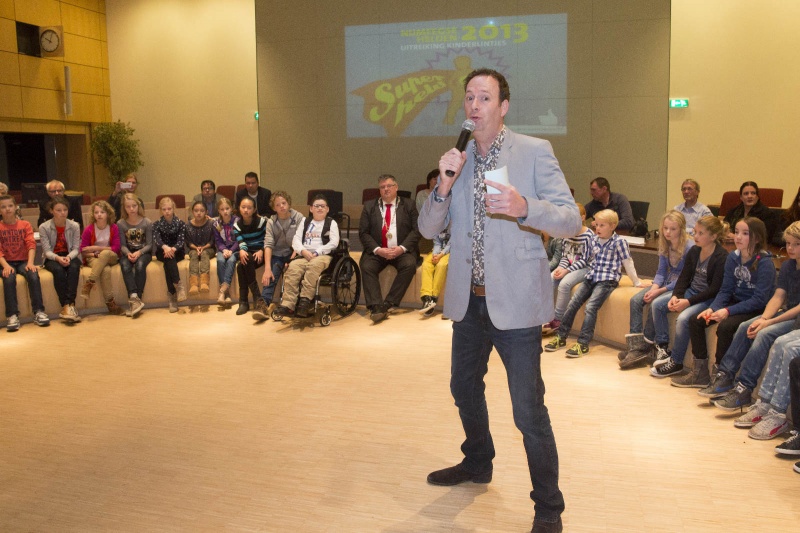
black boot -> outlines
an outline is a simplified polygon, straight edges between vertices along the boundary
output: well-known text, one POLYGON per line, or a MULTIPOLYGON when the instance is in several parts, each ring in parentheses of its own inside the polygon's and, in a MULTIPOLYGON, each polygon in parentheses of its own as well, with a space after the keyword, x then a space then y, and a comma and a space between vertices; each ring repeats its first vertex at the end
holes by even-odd
POLYGON ((310 316, 311 305, 311 301, 309 299, 301 297, 298 301, 295 311, 296 316, 302 318, 306 318, 310 316))
POLYGON ((240 300, 239 305, 236 311, 236 315, 242 315, 248 312, 250 308, 247 300, 240 300))

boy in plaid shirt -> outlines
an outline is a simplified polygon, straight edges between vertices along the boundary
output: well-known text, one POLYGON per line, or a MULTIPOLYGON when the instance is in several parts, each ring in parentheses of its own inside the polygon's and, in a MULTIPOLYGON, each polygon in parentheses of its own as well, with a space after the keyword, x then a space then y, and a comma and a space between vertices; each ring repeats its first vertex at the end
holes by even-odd
POLYGON ((614 231, 618 223, 618 215, 612 210, 603 210, 595 214, 595 234, 591 243, 593 260, 583 282, 571 298, 555 337, 544 347, 545 351, 551 352, 566 346, 566 340, 577 313, 582 305, 587 302, 584 321, 576 343, 566 353, 567 357, 576 358, 589 352, 588 342, 592 339, 598 311, 613 290, 618 286, 623 266, 636 287, 641 287, 642 283, 636 273, 627 242, 618 236, 614 231))

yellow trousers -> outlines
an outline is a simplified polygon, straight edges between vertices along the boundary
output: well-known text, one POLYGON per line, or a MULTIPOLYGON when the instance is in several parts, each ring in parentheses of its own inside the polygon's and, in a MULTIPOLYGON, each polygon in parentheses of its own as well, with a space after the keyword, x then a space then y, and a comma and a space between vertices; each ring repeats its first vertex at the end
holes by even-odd
POLYGON ((443 255, 435 266, 432 261, 433 253, 425 255, 422 265, 421 296, 431 296, 437 298, 444 287, 447 274, 447 269, 449 258, 449 254, 443 255))

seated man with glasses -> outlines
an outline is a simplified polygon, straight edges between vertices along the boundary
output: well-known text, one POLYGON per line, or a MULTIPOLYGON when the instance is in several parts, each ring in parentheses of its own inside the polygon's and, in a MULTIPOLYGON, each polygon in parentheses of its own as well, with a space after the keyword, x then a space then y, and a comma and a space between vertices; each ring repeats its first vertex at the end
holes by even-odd
POLYGON ((203 180, 201 183, 201 194, 195 195, 192 204, 195 202, 202 202, 205 206, 207 215, 210 219, 219 216, 217 209, 217 202, 224 197, 216 193, 216 184, 211 180, 203 180))
POLYGON ((377 323, 385 318, 391 308, 398 305, 415 275, 419 256, 418 247, 419 235, 417 223, 418 214, 414 201, 398 196, 398 185, 394 176, 387 174, 379 176, 380 198, 366 202, 361 215, 359 227, 359 235, 363 248, 360 264, 365 294, 365 300, 370 313, 370 319, 377 323), (379 274, 389 264, 397 270, 397 274, 385 299, 381 295, 379 274))
MULTIPOLYGON (((65 185, 61 182, 57 180, 52 180, 46 184, 47 193, 51 200, 58 198, 65 198, 69 204, 68 214, 67 218, 79 224, 81 232, 83 229, 83 219, 81 207, 82 199, 78 197, 65 197, 65 185)), ((49 201, 39 205, 40 211, 39 217, 37 222, 37 226, 54 217, 49 209, 49 201)))
POLYGON ((339 231, 337 223, 327 216, 329 209, 325 195, 317 194, 312 201, 312 216, 303 218, 300 225, 303 231, 296 231, 292 241, 292 248, 299 255, 290 262, 284 276, 284 288, 281 304, 275 311, 281 315, 294 315, 303 319, 309 316, 313 299, 316 294, 316 284, 321 274, 329 265, 332 259, 331 254, 339 245, 339 231))

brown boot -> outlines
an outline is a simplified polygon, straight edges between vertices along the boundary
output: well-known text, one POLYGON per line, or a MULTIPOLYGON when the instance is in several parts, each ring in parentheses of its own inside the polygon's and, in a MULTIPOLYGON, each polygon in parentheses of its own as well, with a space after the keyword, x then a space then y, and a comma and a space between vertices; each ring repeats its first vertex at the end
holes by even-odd
POLYGON ((219 291, 218 299, 217 300, 217 304, 221 306, 225 306, 226 302, 227 291, 229 286, 228 284, 223 282, 220 286, 219 291))
POLYGON ((199 294, 198 283, 199 285, 199 277, 196 275, 190 275, 188 279, 189 283, 189 288, 188 293, 191 297, 199 294))
POLYGON ((109 312, 109 314, 116 315, 120 315, 124 314, 124 310, 116 304, 113 298, 112 299, 106 302, 107 307, 109 312))
POLYGON ((253 319, 260 322, 268 319, 270 315, 269 307, 263 299, 259 297, 256 302, 255 306, 255 310, 252 315, 253 319))
POLYGON ((210 290, 209 284, 210 278, 210 273, 200 273, 199 290, 200 293, 208 293, 210 290))
POLYGON ((88 300, 91 292, 95 285, 95 281, 90 279, 85 280, 85 281, 80 294, 82 298, 83 298, 88 300))

